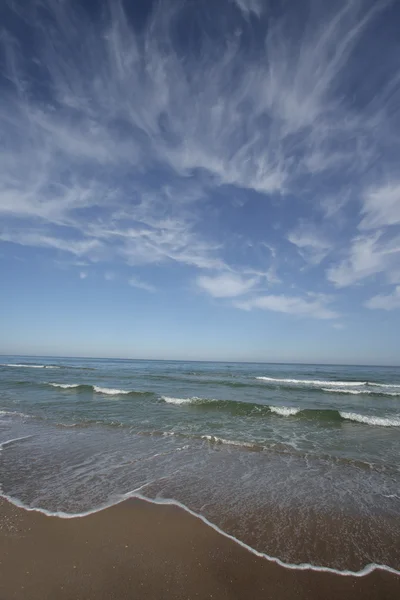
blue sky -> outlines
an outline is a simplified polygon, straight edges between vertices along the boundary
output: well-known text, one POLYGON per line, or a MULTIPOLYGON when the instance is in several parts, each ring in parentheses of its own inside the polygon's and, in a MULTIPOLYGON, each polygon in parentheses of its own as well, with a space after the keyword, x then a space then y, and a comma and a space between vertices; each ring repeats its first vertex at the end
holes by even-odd
POLYGON ((0 349, 1 353, 197 359, 335 362, 400 364, 400 11, 399 2, 359 0, 325 2, 250 0, 139 2, 58 0, 4 1, 0 10, 0 227, 1 323, 0 349))

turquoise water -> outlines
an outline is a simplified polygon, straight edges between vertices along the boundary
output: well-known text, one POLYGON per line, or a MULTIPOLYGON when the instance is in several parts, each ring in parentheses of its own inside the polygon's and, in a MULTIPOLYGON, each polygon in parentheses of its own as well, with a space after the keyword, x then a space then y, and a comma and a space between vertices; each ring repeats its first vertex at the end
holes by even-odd
POLYGON ((259 551, 295 564, 305 562, 333 568, 359 570, 371 562, 400 568, 400 460, 400 372, 399 368, 150 361, 2 356, 0 360, 0 482, 3 495, 31 507, 76 514, 121 500, 122 495, 138 491, 149 498, 173 498, 259 551))

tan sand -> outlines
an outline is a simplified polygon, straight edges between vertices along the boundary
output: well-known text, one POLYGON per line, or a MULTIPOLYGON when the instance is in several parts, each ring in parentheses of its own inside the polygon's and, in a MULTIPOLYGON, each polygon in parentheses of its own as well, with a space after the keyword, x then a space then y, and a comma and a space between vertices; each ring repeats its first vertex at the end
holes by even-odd
POLYGON ((0 600, 76 600, 205 599, 282 600, 291 599, 304 600, 323 599, 398 600, 400 596, 400 578, 381 570, 360 578, 307 571, 289 570, 254 555, 178 507, 172 506, 157 506, 138 500, 131 500, 83 518, 61 519, 23 510, 0 499, 0 600))

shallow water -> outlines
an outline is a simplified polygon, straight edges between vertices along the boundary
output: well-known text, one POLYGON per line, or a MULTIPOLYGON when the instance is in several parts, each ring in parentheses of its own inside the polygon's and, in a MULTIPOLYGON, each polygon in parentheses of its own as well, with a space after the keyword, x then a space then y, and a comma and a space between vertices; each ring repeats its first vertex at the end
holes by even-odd
POLYGON ((359 570, 372 562, 400 569, 400 460, 400 369, 369 367, 217 363, 12 357, 0 357, 0 482, 3 495, 44 510, 78 513, 118 501, 123 495, 136 490, 150 499, 173 498, 256 550, 294 564, 307 563, 344 570, 359 570))

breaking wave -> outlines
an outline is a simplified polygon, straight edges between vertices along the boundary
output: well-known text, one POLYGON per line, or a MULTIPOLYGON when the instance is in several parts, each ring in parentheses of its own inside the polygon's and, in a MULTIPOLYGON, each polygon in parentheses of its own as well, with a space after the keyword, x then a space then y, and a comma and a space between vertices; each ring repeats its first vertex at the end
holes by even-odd
POLYGON ((100 387, 101 386, 73 383, 75 384, 59 383, 54 383, 52 382, 47 384, 47 385, 64 390, 91 391, 99 394, 115 396, 124 395, 153 395, 152 392, 141 391, 135 390, 126 390, 114 388, 100 387))
POLYGON ((194 397, 184 398, 178 398, 161 396, 161 400, 169 404, 191 406, 204 409, 228 411, 235 415, 261 416, 265 417, 269 416, 288 417, 298 418, 308 420, 316 420, 328 423, 339 423, 347 420, 369 425, 390 427, 400 427, 400 416, 385 416, 365 415, 357 413, 340 411, 333 409, 301 409, 297 407, 285 406, 271 406, 267 405, 236 401, 210 399, 194 397))

